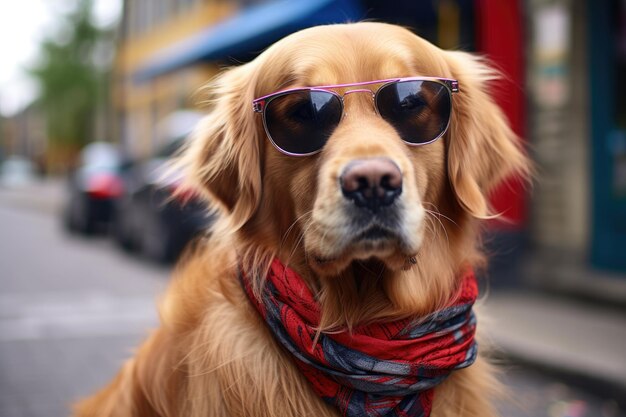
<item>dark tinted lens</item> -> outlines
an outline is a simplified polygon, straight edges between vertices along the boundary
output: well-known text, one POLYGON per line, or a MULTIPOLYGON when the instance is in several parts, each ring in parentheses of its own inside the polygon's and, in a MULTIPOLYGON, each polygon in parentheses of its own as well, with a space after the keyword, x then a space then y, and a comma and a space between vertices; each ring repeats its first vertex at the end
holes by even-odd
POLYGON ((445 132, 449 122, 451 111, 451 98, 450 93, 446 86, 434 81, 405 81, 388 84, 380 88, 376 96, 376 105, 381 116, 393 126, 404 141, 415 144, 421 144, 429 142, 435 139, 445 132))
POLYGON ((320 150, 325 144, 340 121, 342 113, 342 107, 341 100, 332 93, 321 91, 295 91, 276 97, 268 103, 265 112, 265 121, 268 132, 276 146, 289 153, 296 154, 307 154, 320 150))

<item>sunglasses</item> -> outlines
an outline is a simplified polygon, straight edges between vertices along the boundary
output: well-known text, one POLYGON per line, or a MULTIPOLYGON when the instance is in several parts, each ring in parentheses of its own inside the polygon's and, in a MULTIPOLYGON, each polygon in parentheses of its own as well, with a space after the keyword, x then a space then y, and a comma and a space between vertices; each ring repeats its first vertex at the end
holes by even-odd
POLYGON ((253 100, 253 111, 262 114, 265 131, 273 145, 282 153, 293 156, 304 156, 313 154, 321 150, 339 124, 344 114, 344 96, 362 91, 371 94, 376 111, 380 116, 394 127, 404 142, 413 146, 429 144, 443 136, 449 126, 452 109, 452 94, 459 91, 458 81, 452 79, 429 77, 410 77, 314 87, 295 88, 276 92, 253 100), (375 91, 369 88, 361 88, 349 89, 342 94, 329 90, 372 85, 381 84, 375 91))

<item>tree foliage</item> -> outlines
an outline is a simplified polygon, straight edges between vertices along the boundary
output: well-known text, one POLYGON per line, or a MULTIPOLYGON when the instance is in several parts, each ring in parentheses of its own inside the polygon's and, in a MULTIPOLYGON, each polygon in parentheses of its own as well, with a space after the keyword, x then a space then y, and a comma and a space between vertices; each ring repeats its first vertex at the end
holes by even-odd
POLYGON ((48 135, 51 146, 63 148, 78 148, 92 139, 97 108, 106 98, 106 70, 98 60, 98 56, 111 40, 110 32, 97 27, 92 21, 93 0, 78 0, 74 10, 62 17, 55 33, 41 43, 38 63, 28 70, 40 84, 40 95, 38 103, 46 118, 48 135))

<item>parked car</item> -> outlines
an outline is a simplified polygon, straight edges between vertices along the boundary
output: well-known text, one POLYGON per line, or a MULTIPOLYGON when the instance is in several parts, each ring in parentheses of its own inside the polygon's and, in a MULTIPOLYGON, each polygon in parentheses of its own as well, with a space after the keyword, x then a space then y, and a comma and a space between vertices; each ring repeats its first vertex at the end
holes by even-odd
POLYGON ((34 164, 29 160, 25 158, 17 156, 11 156, 0 164, 0 185, 9 188, 15 188, 30 184, 36 180, 36 169, 34 164))
POLYGON ((103 142, 94 142, 84 147, 80 155, 78 167, 70 173, 68 180, 67 196, 63 213, 64 224, 68 230, 85 234, 91 234, 105 230, 110 226, 114 212, 114 202, 122 194, 123 188, 121 173, 122 158, 118 149, 114 144, 103 142))
POLYGON ((169 168, 168 163, 170 159, 184 144, 190 131, 199 119, 200 115, 187 112, 176 112, 160 125, 165 137, 159 150, 152 158, 144 161, 136 161, 123 168, 124 192, 116 202, 116 215, 113 230, 114 236, 119 245, 127 250, 138 251, 150 259, 160 262, 169 262, 175 260, 191 240, 209 228, 213 218, 212 214, 207 212, 207 205, 191 190, 181 190, 182 174, 169 168))

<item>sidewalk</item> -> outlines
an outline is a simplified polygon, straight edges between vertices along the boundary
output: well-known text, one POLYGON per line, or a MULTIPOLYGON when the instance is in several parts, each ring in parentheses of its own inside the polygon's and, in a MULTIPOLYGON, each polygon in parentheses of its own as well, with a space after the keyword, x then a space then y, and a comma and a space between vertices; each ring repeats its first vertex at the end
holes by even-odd
POLYGON ((52 213, 59 213, 62 208, 65 188, 67 180, 63 178, 46 178, 23 186, 12 188, 0 187, 0 204, 12 206, 27 209, 52 213))
POLYGON ((626 310, 604 305, 521 290, 492 291, 488 296, 482 310, 487 317, 488 336, 505 357, 538 366, 538 367, 605 385, 609 389, 626 396, 626 310))

